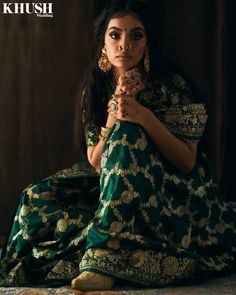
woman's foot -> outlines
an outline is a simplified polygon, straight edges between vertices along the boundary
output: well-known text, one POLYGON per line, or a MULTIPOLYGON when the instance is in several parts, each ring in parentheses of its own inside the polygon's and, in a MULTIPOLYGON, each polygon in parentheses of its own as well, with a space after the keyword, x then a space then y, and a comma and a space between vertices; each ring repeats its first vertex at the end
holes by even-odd
POLYGON ((82 272, 79 276, 72 280, 71 284, 71 288, 83 291, 92 291, 107 290, 111 289, 114 283, 115 279, 115 278, 105 275, 88 271, 82 272))

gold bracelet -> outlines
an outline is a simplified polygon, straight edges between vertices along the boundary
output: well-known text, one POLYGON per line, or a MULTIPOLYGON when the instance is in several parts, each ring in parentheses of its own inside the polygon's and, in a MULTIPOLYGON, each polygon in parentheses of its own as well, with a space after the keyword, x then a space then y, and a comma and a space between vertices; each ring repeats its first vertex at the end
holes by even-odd
POLYGON ((109 132, 110 132, 111 128, 107 127, 101 127, 101 131, 99 136, 99 140, 101 140, 105 141, 108 136, 109 132))

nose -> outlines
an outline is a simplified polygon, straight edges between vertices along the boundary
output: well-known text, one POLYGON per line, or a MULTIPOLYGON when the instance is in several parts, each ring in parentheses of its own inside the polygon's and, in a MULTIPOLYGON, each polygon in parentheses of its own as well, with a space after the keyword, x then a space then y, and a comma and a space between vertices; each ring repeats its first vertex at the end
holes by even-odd
POLYGON ((132 45, 128 37, 124 37, 120 39, 120 42, 118 48, 120 51, 127 51, 132 49, 132 45))

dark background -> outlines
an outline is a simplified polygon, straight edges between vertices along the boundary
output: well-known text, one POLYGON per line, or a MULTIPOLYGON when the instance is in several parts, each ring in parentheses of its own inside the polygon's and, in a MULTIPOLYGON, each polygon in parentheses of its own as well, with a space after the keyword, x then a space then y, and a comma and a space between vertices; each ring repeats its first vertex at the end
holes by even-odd
MULTIPOLYGON (((33 15, 3 15, 1 1, 0 28, 0 245, 4 239, 21 192, 28 184, 47 176, 78 161, 78 153, 73 144, 73 128, 76 90, 79 82, 88 64, 91 45, 93 19, 107 1, 83 0, 40 1, 53 3, 54 18, 40 18, 33 15)), ((156 26, 158 34, 158 54, 176 65, 180 65, 186 74, 191 76, 201 96, 200 100, 206 103, 209 116, 207 127, 203 140, 211 162, 212 172, 227 200, 236 201, 234 182, 236 178, 236 145, 234 140, 235 134, 235 106, 234 83, 235 55, 236 51, 234 41, 236 33, 234 0, 151 0, 156 18, 156 26)))

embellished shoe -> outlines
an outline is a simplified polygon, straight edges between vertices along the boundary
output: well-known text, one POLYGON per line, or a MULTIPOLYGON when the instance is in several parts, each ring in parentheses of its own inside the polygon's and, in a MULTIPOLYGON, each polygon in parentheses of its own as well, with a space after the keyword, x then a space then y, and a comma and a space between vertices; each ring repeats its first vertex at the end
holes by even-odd
POLYGON ((113 277, 101 274, 88 271, 82 272, 79 276, 72 280, 71 284, 71 288, 83 291, 103 291, 111 289, 114 283, 115 279, 113 277))

